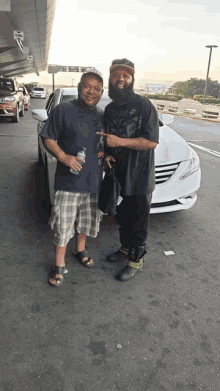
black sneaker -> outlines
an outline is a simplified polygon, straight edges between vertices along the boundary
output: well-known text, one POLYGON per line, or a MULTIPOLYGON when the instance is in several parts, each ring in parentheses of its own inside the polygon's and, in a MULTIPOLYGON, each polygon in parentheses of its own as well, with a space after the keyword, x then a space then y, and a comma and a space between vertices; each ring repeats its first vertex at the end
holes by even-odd
POLYGON ((129 261, 127 266, 121 270, 117 277, 117 279, 123 282, 125 282, 129 280, 134 277, 134 275, 138 272, 136 271, 142 270, 143 264, 143 262, 144 258, 141 258, 138 263, 135 263, 131 261, 129 261))
POLYGON ((117 277, 118 280, 124 282, 128 281, 132 278, 133 278, 137 271, 142 269, 140 269, 134 268, 129 266, 128 264, 126 267, 121 270, 117 277))
POLYGON ((106 260, 109 262, 120 262, 126 260, 128 260, 128 249, 127 249, 122 246, 117 250, 117 251, 109 255, 106 260))

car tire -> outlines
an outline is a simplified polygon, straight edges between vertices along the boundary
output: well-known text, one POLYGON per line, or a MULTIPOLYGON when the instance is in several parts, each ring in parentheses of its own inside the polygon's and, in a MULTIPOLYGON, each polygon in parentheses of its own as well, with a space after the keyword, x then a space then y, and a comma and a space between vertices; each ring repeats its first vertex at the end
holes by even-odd
POLYGON ((11 119, 11 123, 12 122, 18 123, 19 121, 19 109, 17 105, 16 110, 16 112, 15 117, 14 115, 11 119))
POLYGON ((22 105, 22 108, 20 112, 20 117, 24 117, 24 102, 22 105))
POLYGON ((44 165, 43 159, 39 143, 39 139, 38 141, 38 165, 41 167, 45 166, 44 165))

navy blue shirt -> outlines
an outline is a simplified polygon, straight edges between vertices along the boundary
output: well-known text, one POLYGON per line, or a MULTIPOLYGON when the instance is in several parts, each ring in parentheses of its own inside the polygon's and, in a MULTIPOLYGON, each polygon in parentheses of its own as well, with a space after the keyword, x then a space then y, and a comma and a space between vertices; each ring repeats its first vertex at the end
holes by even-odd
MULTIPOLYGON (((157 111, 152 103, 146 98, 137 94, 132 91, 129 96, 127 102, 119 107, 113 101, 106 106, 104 117, 106 133, 116 135, 123 138, 144 138, 151 141, 159 142, 159 123, 157 111)), ((154 149, 142 150, 136 150, 131 148, 121 147, 112 148, 106 147, 107 152, 115 158, 116 162, 116 168, 115 173, 121 184, 121 197, 130 195, 145 194, 151 193, 155 187, 155 174, 154 149)))
POLYGON ((75 156, 83 147, 87 147, 86 156, 86 162, 82 165, 82 169, 78 175, 75 175, 70 172, 70 168, 58 161, 55 178, 55 190, 61 190, 71 192, 81 192, 98 193, 99 191, 102 178, 102 165, 98 164, 98 152, 103 150, 102 138, 95 133, 104 131, 103 112, 98 106, 93 110, 85 108, 78 100, 69 101, 61 103, 54 108, 40 133, 41 137, 55 140, 59 146, 66 154, 75 156))

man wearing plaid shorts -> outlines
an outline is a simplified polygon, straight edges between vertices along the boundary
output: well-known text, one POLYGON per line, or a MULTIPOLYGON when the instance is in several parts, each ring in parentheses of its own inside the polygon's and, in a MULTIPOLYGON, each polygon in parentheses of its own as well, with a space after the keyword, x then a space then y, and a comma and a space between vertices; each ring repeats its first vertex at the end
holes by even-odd
POLYGON ((100 165, 100 157, 103 153, 103 146, 102 141, 96 133, 104 130, 103 121, 103 112, 97 105, 103 93, 103 78, 101 73, 93 68, 85 70, 78 86, 78 99, 61 103, 54 108, 49 117, 40 134, 46 149, 57 158, 57 166, 55 178, 55 195, 50 222, 51 227, 55 232, 54 244, 56 248, 56 255, 55 264, 52 269, 49 278, 49 283, 54 286, 59 287, 63 281, 63 272, 65 265, 65 257, 67 245, 71 238, 78 234, 76 258, 85 266, 90 268, 94 266, 94 262, 85 249, 87 236, 95 238, 98 234, 100 222, 102 214, 98 207, 98 195, 102 178, 102 164, 100 165), (78 161, 84 161, 76 156, 78 151, 82 150, 83 147, 87 148, 85 161, 82 166, 78 161), (78 175, 73 174, 70 169, 80 171, 78 175))

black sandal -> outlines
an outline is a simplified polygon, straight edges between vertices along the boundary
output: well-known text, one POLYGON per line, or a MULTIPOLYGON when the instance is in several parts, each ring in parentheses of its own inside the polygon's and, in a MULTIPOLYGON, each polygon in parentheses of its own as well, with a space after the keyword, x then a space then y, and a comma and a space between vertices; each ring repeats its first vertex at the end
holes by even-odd
POLYGON ((94 267, 94 262, 92 258, 88 256, 88 254, 87 250, 82 250, 84 251, 78 252, 75 254, 74 255, 80 263, 84 266, 88 268, 94 267), (86 257, 89 258, 85 261, 82 260, 86 257))
POLYGON ((48 281, 50 285, 57 287, 58 287, 63 283, 63 276, 64 268, 66 267, 60 267, 55 265, 51 267, 51 269, 48 281), (56 278, 56 275, 61 275, 62 277, 56 278), (50 280, 54 280, 57 282, 55 283, 50 280))

